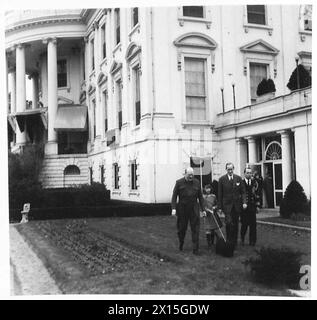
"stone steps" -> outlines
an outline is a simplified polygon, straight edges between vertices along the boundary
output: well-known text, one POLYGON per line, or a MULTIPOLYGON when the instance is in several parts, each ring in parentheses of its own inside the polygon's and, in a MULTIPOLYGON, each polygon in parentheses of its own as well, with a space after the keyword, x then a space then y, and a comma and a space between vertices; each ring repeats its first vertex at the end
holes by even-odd
POLYGON ((87 156, 79 155, 81 156, 69 155, 70 156, 64 155, 60 156, 57 155, 53 156, 46 156, 43 161, 43 165, 42 170, 40 174, 40 179, 44 188, 55 188, 68 187, 74 184, 84 184, 88 183, 88 179, 89 173, 87 156), (64 175, 65 168, 70 165, 74 165, 78 167, 80 171, 80 175, 64 175))

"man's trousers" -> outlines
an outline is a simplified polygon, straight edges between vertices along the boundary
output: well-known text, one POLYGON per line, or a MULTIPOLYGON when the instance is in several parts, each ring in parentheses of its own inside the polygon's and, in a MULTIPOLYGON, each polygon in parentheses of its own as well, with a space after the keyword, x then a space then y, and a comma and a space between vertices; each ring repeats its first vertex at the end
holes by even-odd
POLYGON ((226 231, 227 241, 235 245, 237 245, 238 234, 239 220, 239 212, 236 211, 234 207, 232 207, 232 209, 230 213, 228 218, 226 220, 226 231))
POLYGON ((180 244, 183 244, 184 242, 185 237, 188 225, 188 221, 190 224, 192 237, 193 247, 194 251, 199 249, 199 241, 200 219, 199 212, 196 207, 195 209, 196 204, 185 205, 183 204, 179 204, 177 215, 177 231, 180 244))

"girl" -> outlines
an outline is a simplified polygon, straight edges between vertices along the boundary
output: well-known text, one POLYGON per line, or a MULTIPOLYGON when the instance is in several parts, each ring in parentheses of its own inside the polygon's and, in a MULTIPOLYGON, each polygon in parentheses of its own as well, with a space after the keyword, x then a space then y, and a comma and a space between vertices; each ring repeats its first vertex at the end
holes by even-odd
POLYGON ((212 212, 215 212, 217 208, 217 200, 212 187, 209 183, 204 188, 204 193, 203 195, 205 208, 206 210, 206 214, 204 217, 204 222, 208 249, 210 249, 214 242, 215 232, 214 230, 218 228, 213 217, 212 212))

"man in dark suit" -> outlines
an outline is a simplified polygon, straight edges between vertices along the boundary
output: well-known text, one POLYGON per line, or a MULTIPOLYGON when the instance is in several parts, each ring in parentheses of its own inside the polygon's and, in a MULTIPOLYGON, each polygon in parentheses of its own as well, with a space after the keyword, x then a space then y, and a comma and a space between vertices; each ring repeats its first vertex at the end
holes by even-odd
POLYGON ((197 200, 198 199, 202 211, 205 212, 204 203, 201 190, 200 183, 198 179, 194 178, 194 170, 190 167, 185 170, 185 176, 177 181, 173 190, 172 201, 172 216, 177 215, 177 226, 179 242, 179 250, 182 251, 188 224, 190 222, 191 231, 192 235, 193 249, 193 254, 198 254, 199 244, 199 240, 200 218, 199 208, 197 200), (178 197, 179 201, 176 203, 178 197))
POLYGON ((248 227, 249 227, 249 245, 254 246, 256 242, 256 209, 257 211, 256 203, 257 197, 256 199, 256 194, 257 184, 255 180, 256 179, 252 179, 252 172, 251 168, 247 168, 244 170, 245 178, 242 183, 245 187, 246 191, 246 202, 247 206, 241 214, 241 228, 240 232, 242 245, 244 245, 244 241, 245 237, 248 227))
POLYGON ((226 168, 227 174, 222 176, 219 180, 218 187, 218 204, 220 209, 224 212, 225 216, 226 230, 227 240, 232 243, 236 246, 237 244, 238 232, 239 218, 242 208, 244 209, 247 207, 246 202, 246 194, 245 187, 242 183, 242 178, 239 176, 233 173, 234 169, 234 165, 231 163, 227 163, 226 168))

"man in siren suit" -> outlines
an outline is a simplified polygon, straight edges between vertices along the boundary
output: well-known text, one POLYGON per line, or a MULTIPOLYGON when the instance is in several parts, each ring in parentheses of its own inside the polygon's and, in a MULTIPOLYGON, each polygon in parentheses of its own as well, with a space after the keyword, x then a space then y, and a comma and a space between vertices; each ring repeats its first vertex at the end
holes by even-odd
POLYGON ((183 249, 185 235, 187 230, 188 222, 190 222, 191 231, 192 235, 193 249, 193 254, 198 254, 199 246, 199 239, 200 219, 199 206, 197 201, 198 199, 202 211, 205 213, 204 203, 200 183, 198 179, 194 178, 194 173, 193 168, 189 167, 185 170, 185 175, 182 179, 177 180, 173 191, 172 200, 172 216, 177 215, 177 227, 179 242, 179 250, 182 251, 183 249), (178 197, 179 201, 176 203, 178 197))

